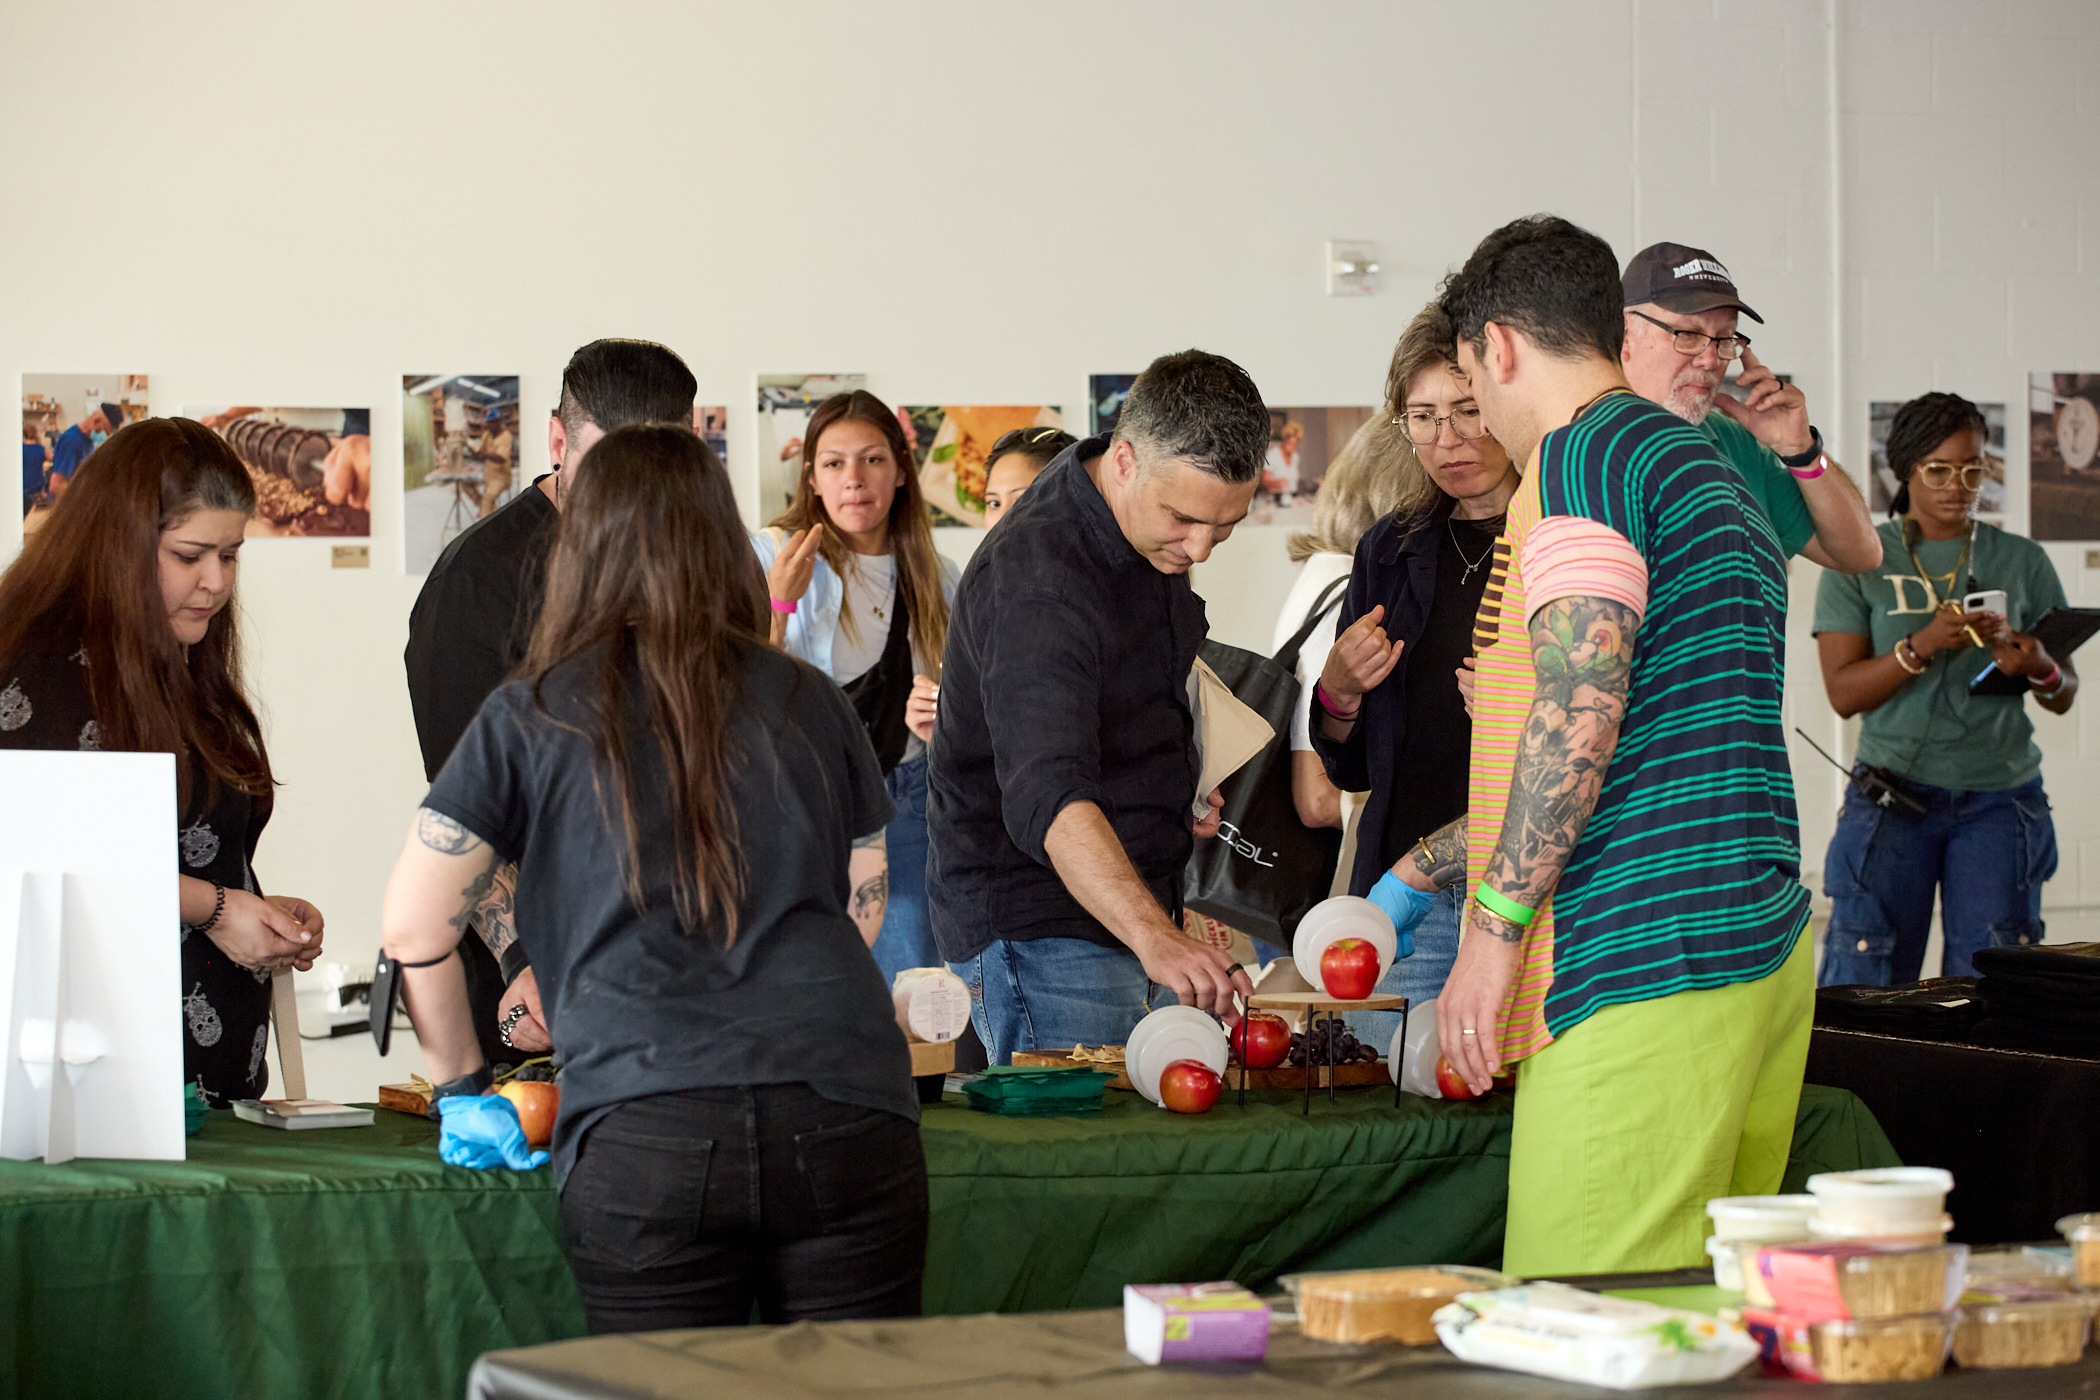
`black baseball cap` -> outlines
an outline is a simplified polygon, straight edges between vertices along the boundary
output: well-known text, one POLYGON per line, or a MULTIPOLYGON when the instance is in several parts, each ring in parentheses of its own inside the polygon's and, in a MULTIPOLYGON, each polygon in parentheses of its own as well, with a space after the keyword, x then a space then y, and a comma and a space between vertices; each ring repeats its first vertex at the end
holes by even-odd
POLYGON ((1674 311, 1697 313, 1719 308, 1733 308, 1762 325, 1763 318, 1741 301, 1728 270, 1708 251, 1666 241, 1646 247, 1629 261, 1622 278, 1623 307, 1653 303, 1674 311))

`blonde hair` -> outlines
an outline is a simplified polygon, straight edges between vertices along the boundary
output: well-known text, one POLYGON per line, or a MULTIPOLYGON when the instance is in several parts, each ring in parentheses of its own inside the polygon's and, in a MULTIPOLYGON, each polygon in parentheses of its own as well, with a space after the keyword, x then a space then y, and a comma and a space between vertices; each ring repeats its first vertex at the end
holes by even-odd
POLYGON ((1380 411, 1362 425, 1330 464, 1315 497, 1312 526, 1291 535, 1286 546, 1291 562, 1302 563, 1315 553, 1353 554, 1358 539, 1377 520, 1403 506, 1408 469, 1433 492, 1435 488, 1415 458, 1403 426, 1389 413, 1380 411))

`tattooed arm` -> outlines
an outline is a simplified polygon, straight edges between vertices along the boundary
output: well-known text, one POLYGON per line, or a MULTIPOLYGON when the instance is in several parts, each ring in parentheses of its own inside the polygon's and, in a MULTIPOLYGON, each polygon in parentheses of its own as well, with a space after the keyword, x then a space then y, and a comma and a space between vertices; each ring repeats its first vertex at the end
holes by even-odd
POLYGON ((468 1008, 464 976, 458 959, 446 957, 472 922, 485 919, 514 933, 513 904, 515 872, 482 837, 440 813, 420 808, 389 882, 383 906, 382 946, 387 956, 403 964, 403 987, 431 1080, 441 1083, 480 1068, 483 1060, 468 1008), (426 968, 405 965, 445 958, 426 968))
MULTIPOLYGON (((1533 614, 1529 628, 1538 683, 1520 740, 1501 832, 1484 874, 1483 886, 1536 910, 1554 888, 1595 808, 1625 712, 1641 614, 1620 601, 1578 595, 1552 601, 1533 614)), ((1498 1022, 1520 964, 1525 931, 1473 902, 1468 907, 1460 955, 1439 1001, 1438 1038, 1445 1055, 1474 1089, 1484 1092, 1500 1068, 1498 1022)))
POLYGON ((874 834, 854 840, 849 856, 848 878, 849 888, 849 911, 866 944, 871 948, 880 932, 886 911, 889 888, 886 831, 878 830, 874 834))
POLYGON ((1466 868, 1468 833, 1468 818, 1462 815, 1424 838, 1395 862, 1391 871, 1414 888, 1425 891, 1439 891, 1462 879, 1466 868))

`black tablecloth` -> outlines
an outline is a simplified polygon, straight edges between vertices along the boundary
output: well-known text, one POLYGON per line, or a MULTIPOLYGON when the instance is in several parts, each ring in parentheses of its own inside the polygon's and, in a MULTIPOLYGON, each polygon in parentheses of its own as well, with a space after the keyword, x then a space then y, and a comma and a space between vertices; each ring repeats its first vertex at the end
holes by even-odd
POLYGON ((1849 1089, 1864 1101, 1906 1164, 1947 1168, 1957 1183, 1947 1206, 1955 1221, 1952 1238, 1978 1245, 2050 1238, 2057 1218, 2075 1211, 2100 1210, 2100 1061, 1966 1045, 1926 1042, 1819 1026, 1814 1032, 1807 1068, 1809 1081, 1849 1089))

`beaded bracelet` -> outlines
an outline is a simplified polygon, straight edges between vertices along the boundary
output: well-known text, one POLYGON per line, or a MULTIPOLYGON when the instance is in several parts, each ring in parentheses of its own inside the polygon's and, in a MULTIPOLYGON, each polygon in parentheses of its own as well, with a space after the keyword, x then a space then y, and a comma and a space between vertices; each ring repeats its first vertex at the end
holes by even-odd
POLYGON ((203 922, 193 926, 193 931, 199 934, 206 934, 219 922, 225 906, 226 892, 224 885, 217 882, 212 882, 215 893, 215 907, 210 916, 203 922))

